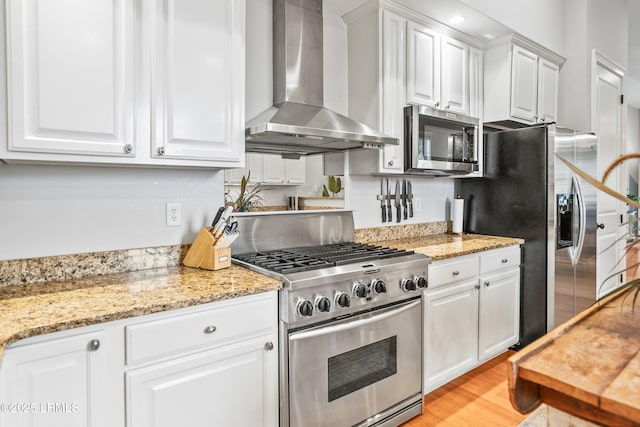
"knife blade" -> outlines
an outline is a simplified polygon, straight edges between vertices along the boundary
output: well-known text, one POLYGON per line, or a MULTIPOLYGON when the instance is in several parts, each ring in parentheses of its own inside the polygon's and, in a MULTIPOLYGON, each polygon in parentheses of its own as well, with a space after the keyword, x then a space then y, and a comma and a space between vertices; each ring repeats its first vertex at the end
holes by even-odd
POLYGON ((403 179, 402 188, 402 197, 403 215, 403 219, 406 220, 408 219, 407 197, 407 183, 406 179, 403 179))
POLYGON ((381 201, 382 219, 382 223, 387 222, 387 215, 386 198, 384 190, 384 178, 381 178, 381 201))
POLYGON ((397 179, 396 181, 395 196, 396 216, 396 222, 400 222, 401 220, 401 202, 400 183, 397 179))
POLYGON ((411 181, 407 181, 407 193, 408 203, 409 217, 413 217, 413 199, 412 186, 411 181))
POLYGON ((392 206, 390 188, 390 182, 388 178, 386 179, 387 187, 387 191, 386 195, 387 199, 387 220, 388 222, 392 222, 392 206))

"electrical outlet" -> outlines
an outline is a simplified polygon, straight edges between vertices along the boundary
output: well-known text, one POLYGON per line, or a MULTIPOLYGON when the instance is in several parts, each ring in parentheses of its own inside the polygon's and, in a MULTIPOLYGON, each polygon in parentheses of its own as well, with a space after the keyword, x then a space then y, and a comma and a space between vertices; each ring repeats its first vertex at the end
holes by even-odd
POLYGON ((181 203, 166 203, 166 227, 181 226, 181 203))
POLYGON ((414 197, 413 201, 413 205, 414 211, 418 212, 421 211, 422 207, 422 202, 421 198, 416 198, 414 197))

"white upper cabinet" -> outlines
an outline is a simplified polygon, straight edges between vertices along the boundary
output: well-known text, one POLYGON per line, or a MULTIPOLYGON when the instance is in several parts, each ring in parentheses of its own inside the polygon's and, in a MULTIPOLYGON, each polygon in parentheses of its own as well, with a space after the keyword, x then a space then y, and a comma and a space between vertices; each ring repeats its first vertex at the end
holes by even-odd
POLYGON ((407 102, 422 104, 435 107, 439 106, 441 100, 440 85, 441 54, 440 53, 440 36, 437 32, 426 27, 412 22, 407 22, 407 43, 408 47, 407 66, 407 102))
POLYGON ((244 103, 238 100, 244 99, 244 3, 233 0, 155 0, 154 13, 149 16, 152 30, 151 43, 151 66, 150 71, 152 136, 152 157, 209 160, 237 160, 244 155, 244 103))
POLYGON ((511 120, 526 124, 555 121, 557 117, 557 104, 559 69, 565 59, 528 41, 526 48, 515 43, 524 41, 513 35, 509 39, 487 49, 484 53, 484 122, 511 120))
POLYGON ((6 7, 8 59, 7 64, 9 125, 8 146, 2 148, 17 152, 64 153, 105 156, 134 156, 137 149, 134 136, 134 56, 133 52, 134 28, 134 3, 126 0, 90 2, 80 0, 64 2, 7 0, 6 7))
MULTIPOLYGON (((7 54, 0 61, 7 64, 8 143, 0 146, 0 158, 8 160, 28 160, 176 166, 232 167, 244 165, 244 52, 245 0, 138 0, 134 1, 116 0, 68 0, 61 2, 6 0, 7 54)), ((5 77, 0 70, 0 81, 5 77)))
POLYGON ((242 177, 250 174, 249 183, 252 184, 263 183, 269 185, 304 185, 306 181, 306 160, 304 156, 298 159, 282 159, 281 155, 264 154, 251 152, 246 154, 246 166, 242 168, 229 169, 225 171, 225 185, 240 185, 242 177))
POLYGON ((441 35, 437 32, 425 26, 409 21, 407 25, 407 102, 449 110, 469 115, 469 46, 453 38, 441 35))

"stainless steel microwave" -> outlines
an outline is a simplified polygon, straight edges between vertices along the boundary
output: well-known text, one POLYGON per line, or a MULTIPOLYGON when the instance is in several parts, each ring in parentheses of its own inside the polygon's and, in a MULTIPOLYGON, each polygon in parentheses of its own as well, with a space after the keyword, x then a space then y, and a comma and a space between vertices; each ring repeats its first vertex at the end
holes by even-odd
POLYGON ((405 171, 409 173, 418 173, 430 175, 457 175, 471 173, 478 170, 478 136, 479 122, 477 118, 423 106, 412 105, 404 108, 404 119, 405 171))

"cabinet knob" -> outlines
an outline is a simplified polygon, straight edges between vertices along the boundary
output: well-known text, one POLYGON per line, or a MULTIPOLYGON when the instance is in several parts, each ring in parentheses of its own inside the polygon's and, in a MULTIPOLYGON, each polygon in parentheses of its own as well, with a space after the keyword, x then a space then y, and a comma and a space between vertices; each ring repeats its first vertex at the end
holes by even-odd
POLYGON ((500 261, 504 264, 506 264, 508 261, 508 259, 503 259, 500 261))
POLYGON ((88 349, 91 351, 95 351, 99 349, 101 344, 99 339, 94 339, 90 341, 88 345, 88 349))
POLYGON ((457 276, 461 273, 460 272, 456 270, 457 271, 453 271, 452 274, 453 276, 457 276))
POLYGON ((439 101, 437 102, 436 102, 434 106, 437 107, 439 107, 440 103, 439 101))
POLYGON ((133 145, 131 144, 126 144, 124 147, 125 154, 126 153, 132 153, 133 151, 133 145))
POLYGON ((165 147, 158 147, 157 151, 159 155, 164 155, 165 153, 165 147))
POLYGON ((450 105, 451 107, 450 103, 446 105, 445 108, 446 109, 450 109, 450 105))
POLYGON ((479 290, 480 289, 480 285, 478 284, 477 284, 474 286, 476 290, 479 290))
POLYGON ((600 229, 604 229, 605 228, 605 224, 603 223, 596 223, 596 227, 600 229))
POLYGON ((210 334, 216 331, 217 330, 216 326, 210 325, 211 326, 207 326, 204 330, 204 333, 209 334, 210 334))
POLYGON ((269 342, 271 341, 265 343, 264 348, 266 351, 270 351, 273 350, 274 346, 273 342, 269 342))
POLYGON ((490 282, 489 281, 485 281, 487 282, 484 282, 485 287, 489 287, 490 286, 490 282))
POLYGON ((391 160, 387 163, 388 167, 394 166, 392 165, 394 164, 393 160, 391 160))

